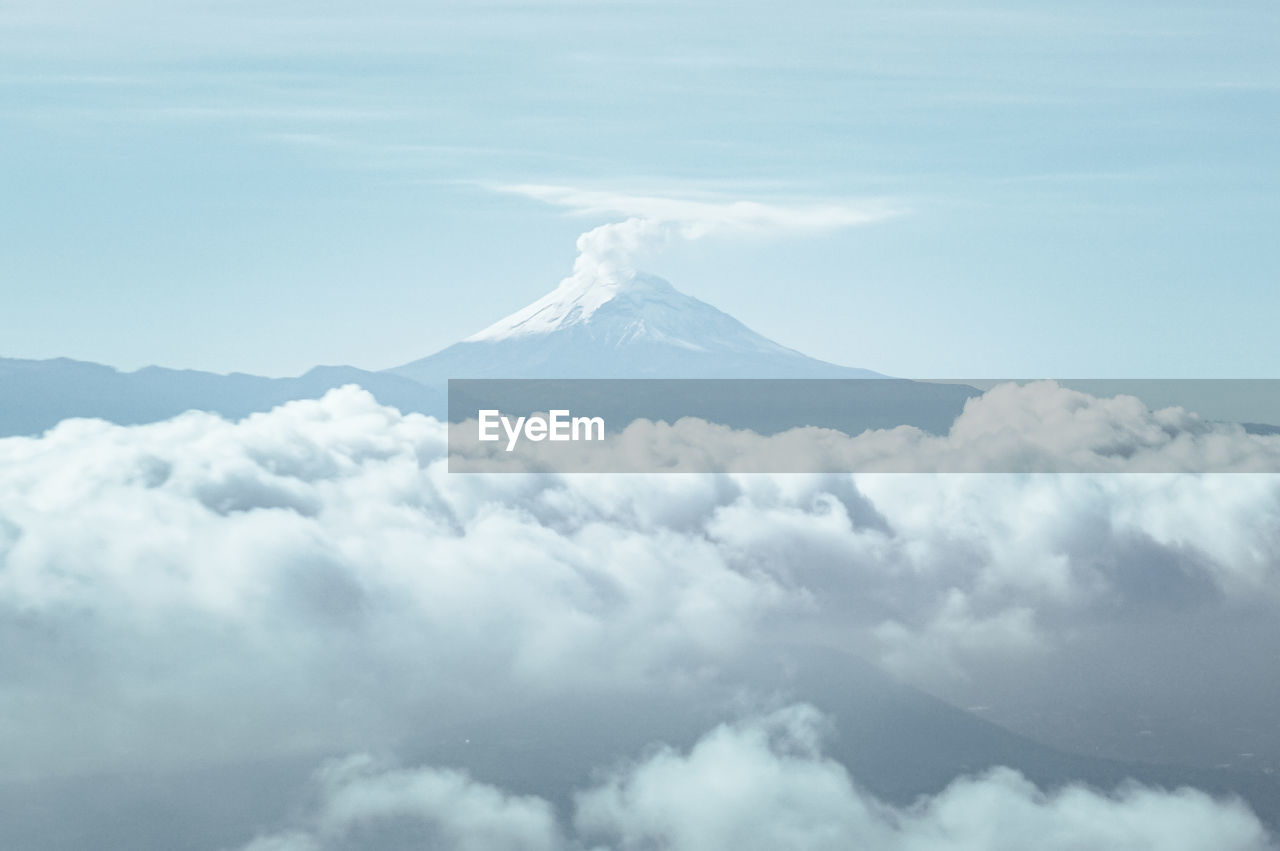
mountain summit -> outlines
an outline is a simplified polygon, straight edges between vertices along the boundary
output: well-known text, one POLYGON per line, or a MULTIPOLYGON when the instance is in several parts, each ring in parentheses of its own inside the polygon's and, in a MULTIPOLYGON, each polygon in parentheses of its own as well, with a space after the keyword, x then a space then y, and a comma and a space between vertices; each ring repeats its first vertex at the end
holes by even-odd
POLYGON ((767 339, 713 306, 681 292, 661 277, 629 271, 612 271, 606 276, 587 278, 575 275, 531 304, 458 343, 435 354, 388 371, 430 385, 448 378, 617 378, 638 377, 693 378, 878 378, 877 372, 843 367, 817 360, 767 339))

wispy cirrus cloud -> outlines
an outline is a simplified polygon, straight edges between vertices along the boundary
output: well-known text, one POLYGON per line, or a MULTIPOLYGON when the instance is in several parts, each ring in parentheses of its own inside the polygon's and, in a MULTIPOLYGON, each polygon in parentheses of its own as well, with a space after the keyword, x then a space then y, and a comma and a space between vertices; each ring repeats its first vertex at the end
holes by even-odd
POLYGON ((575 216, 636 218, 678 226, 684 237, 693 238, 714 233, 739 232, 795 232, 833 230, 876 223, 906 213, 905 205, 885 199, 810 200, 752 200, 696 193, 682 197, 662 194, 634 193, 548 184, 526 183, 493 186, 498 191, 520 195, 565 209, 575 216))

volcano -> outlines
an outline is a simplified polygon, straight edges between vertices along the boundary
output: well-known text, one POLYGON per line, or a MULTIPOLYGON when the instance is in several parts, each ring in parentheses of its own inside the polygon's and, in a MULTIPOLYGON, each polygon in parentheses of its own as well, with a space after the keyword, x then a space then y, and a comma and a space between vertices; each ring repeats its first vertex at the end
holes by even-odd
POLYGON ((619 271, 600 279, 567 278, 555 290, 479 332, 432 355, 387 371, 431 387, 451 378, 883 378, 870 370, 845 367, 818 360, 770 340, 713 306, 677 290, 664 279, 639 272, 619 271))

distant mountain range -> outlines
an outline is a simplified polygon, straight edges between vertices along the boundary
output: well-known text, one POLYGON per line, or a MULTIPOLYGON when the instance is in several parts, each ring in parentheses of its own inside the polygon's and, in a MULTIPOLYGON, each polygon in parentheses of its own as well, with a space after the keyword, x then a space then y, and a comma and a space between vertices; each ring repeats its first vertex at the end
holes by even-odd
POLYGON ((317 398, 332 388, 354 383, 366 388, 383 404, 443 418, 446 411, 446 381, 453 378, 873 378, 880 374, 819 361, 769 340, 711 305, 680 292, 660 277, 629 273, 584 285, 569 279, 544 297, 482 331, 435 354, 389 370, 374 372, 346 366, 319 366, 296 378, 277 378, 148 367, 131 373, 103 365, 66 359, 38 360, 0 359, 0 435, 35 435, 70 417, 96 417, 123 425, 160 421, 194 408, 236 419, 296 399, 317 398))
MULTIPOLYGON (((479 332, 432 355, 387 370, 370 371, 348 366, 317 366, 299 377, 277 378, 149 367, 125 373, 108 366, 62 358, 46 360, 0 359, 0 436, 39 434, 68 417, 93 417, 120 424, 154 423, 194 408, 236 419, 297 399, 318 398, 333 388, 357 383, 383 404, 444 419, 448 411, 447 381, 462 378, 550 379, 590 378, 753 379, 885 379, 881 373, 824 362, 769 340, 713 306, 679 291, 662 278, 640 273, 618 272, 586 282, 573 276, 536 301, 479 332)), ((981 391, 969 385, 899 380, 858 389, 861 404, 850 418, 847 397, 830 400, 837 410, 797 423, 784 400, 763 416, 759 410, 715 421, 769 432, 804 424, 852 430, 911 424, 935 433, 945 431, 968 399, 981 391)), ((1240 422, 1253 434, 1280 434, 1280 401, 1274 381, 1135 381, 1083 380, 1062 383, 1095 395, 1134 394, 1151 406, 1185 405, 1211 419, 1240 422)), ((687 414, 697 410, 674 393, 667 408, 687 414)), ((786 392, 811 401, 815 395, 797 384, 786 392)), ((730 410, 743 400, 735 397, 717 409, 730 410)), ((690 384, 684 395, 703 393, 690 384)), ((658 410, 647 401, 644 410, 658 410)))
POLYGON ((289 400, 318 398, 332 388, 354 383, 363 386, 383 403, 403 410, 440 414, 446 405, 443 389, 430 388, 396 375, 340 366, 315 368, 296 378, 269 378, 239 373, 224 375, 191 370, 173 370, 153 366, 127 373, 99 364, 66 359, 26 360, 0 358, 0 436, 37 435, 69 417, 91 417, 126 425, 161 421, 192 409, 212 412, 234 419, 271 409, 289 400))

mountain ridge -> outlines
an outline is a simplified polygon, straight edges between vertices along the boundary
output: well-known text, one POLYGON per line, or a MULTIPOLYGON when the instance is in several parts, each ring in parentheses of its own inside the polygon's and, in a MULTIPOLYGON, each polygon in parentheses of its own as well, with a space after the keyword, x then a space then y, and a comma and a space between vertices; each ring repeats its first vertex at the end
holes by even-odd
POLYGON ((878 373, 817 360, 762 336, 725 312, 680 291, 660 277, 632 271, 595 268, 590 275, 577 273, 532 303, 456 344, 399 367, 374 371, 348 366, 318 366, 297 377, 271 378, 239 372, 227 374, 149 366, 128 373, 102 364, 65 358, 41 360, 0 358, 0 436, 39 434, 66 418, 89 417, 126 425, 154 422, 197 409, 236 419, 298 399, 316 398, 344 384, 359 384, 383 404, 444 419, 447 411, 446 382, 451 378, 885 378, 878 373))

